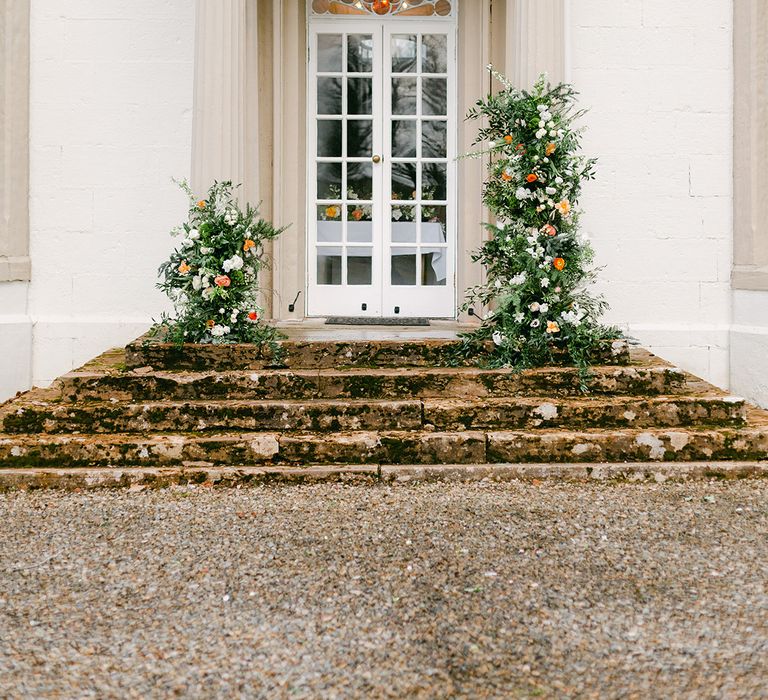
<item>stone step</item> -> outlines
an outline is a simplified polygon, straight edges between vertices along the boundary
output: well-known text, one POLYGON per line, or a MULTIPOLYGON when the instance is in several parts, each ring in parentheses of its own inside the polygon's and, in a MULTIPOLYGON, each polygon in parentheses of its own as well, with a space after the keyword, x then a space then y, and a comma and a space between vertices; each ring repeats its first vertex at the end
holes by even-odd
MULTIPOLYGON (((436 367, 455 364, 455 352, 462 341, 427 338, 423 339, 334 341, 316 340, 286 340, 279 343, 284 353, 280 365, 296 369, 329 369, 345 367, 436 367)), ((244 344, 205 345, 187 344, 179 346, 159 342, 151 338, 142 337, 126 346, 125 365, 129 369, 151 366, 154 370, 181 370, 204 371, 245 370, 263 369, 275 365, 275 360, 261 346, 244 344)), ((629 346, 624 339, 605 343, 597 352, 594 360, 595 364, 624 365, 630 362, 629 346)))
POLYGON ((128 403, 108 401, 88 401, 77 403, 27 399, 0 410, 0 431, 15 434, 58 433, 213 432, 248 431, 301 431, 324 432, 366 430, 420 430, 429 426, 441 431, 486 429, 597 428, 658 427, 743 425, 747 407, 741 398, 704 395, 692 396, 569 398, 557 399, 529 397, 468 399, 418 399, 394 401, 321 399, 300 401, 238 400, 128 403))
POLYGON ((612 430, 566 431, 550 429, 535 431, 472 431, 450 432, 424 431, 361 431, 349 433, 248 433, 202 436, 198 434, 159 435, 0 435, 0 468, 103 466, 170 466, 294 464, 461 464, 549 462, 684 461, 711 460, 768 460, 768 425, 764 422, 747 428, 612 430))
MULTIPOLYGON (((56 385, 62 398, 71 401, 94 400, 112 400, 127 401, 229 399, 394 399, 511 396, 557 396, 580 395, 580 378, 576 369, 565 367, 550 367, 519 372, 509 369, 487 370, 466 367, 454 368, 353 369, 343 370, 277 370, 210 372, 178 372, 94 370, 86 368, 61 376, 56 385)), ((590 392, 597 395, 659 395, 680 393, 686 385, 686 373, 664 364, 593 367, 589 386, 590 392)))

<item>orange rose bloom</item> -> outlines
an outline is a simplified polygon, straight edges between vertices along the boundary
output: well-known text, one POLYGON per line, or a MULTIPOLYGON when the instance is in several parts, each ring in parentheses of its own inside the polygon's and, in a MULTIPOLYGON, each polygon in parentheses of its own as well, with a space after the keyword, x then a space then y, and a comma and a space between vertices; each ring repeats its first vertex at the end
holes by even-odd
POLYGON ((215 321, 212 319, 210 319, 206 321, 206 327, 210 329, 211 327, 212 329, 215 324, 215 321))
POLYGON ((337 207, 332 205, 332 206, 327 207, 325 212, 327 217, 327 218, 332 219, 336 218, 338 215, 338 209, 337 207))
POLYGON ((206 205, 206 201, 205 200, 201 200, 197 202, 197 207, 200 209, 204 209, 206 205))
POLYGON ((512 176, 510 175, 505 171, 504 170, 501 174, 501 176, 502 180, 507 181, 507 182, 512 180, 512 176))
POLYGON ((556 146, 555 144, 550 142, 546 144, 545 150, 545 154, 546 156, 550 156, 556 150, 556 146))
POLYGON ((231 280, 229 276, 225 275, 219 275, 215 277, 214 282, 217 286, 222 287, 229 287, 231 284, 231 280))
POLYGON ((506 135, 505 134, 504 139, 507 144, 509 144, 512 142, 513 138, 511 135, 506 135))
POLYGON ((363 215, 363 211, 360 209, 357 209, 353 210, 352 215, 353 219, 357 221, 360 221, 363 215))
POLYGON ((522 143, 518 143, 517 147, 516 145, 516 150, 523 150, 524 147, 522 143))
POLYGON ((258 313, 255 311, 250 311, 247 316, 250 321, 254 321, 258 320, 258 313))
POLYGON ((564 199, 555 205, 555 209, 564 217, 568 215, 570 211, 570 203, 568 199, 564 199))
POLYGON ((526 176, 526 180, 529 184, 530 183, 537 181, 538 179, 537 175, 533 173, 530 173, 530 174, 526 176))
POLYGON ((246 252, 257 245, 255 243, 252 239, 246 239, 243 246, 243 250, 246 252))
POLYGON ((186 261, 182 261, 178 267, 178 271, 182 274, 186 274, 190 271, 190 267, 186 261))
POLYGON ((541 231, 547 235, 550 236, 554 236, 558 233, 557 232, 556 228, 550 224, 546 224, 542 227, 541 231))
POLYGON ((566 263, 565 259, 561 257, 556 257, 553 262, 553 266, 559 271, 561 271, 565 268, 566 264, 566 263))

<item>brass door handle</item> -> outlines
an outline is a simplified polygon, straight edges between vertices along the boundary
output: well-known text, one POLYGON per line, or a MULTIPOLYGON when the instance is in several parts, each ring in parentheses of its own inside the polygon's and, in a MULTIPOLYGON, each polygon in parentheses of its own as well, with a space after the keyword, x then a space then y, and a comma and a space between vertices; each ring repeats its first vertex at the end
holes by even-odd
POLYGON ((377 163, 381 162, 382 159, 380 155, 373 155, 372 159, 373 163, 377 163))

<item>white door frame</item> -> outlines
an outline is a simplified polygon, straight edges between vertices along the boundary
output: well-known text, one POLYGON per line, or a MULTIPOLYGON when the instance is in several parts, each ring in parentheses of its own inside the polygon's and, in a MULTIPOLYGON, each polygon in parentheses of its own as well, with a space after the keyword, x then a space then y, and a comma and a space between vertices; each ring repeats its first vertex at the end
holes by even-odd
MULTIPOLYGON (((453 19, 335 17, 331 19, 312 19, 308 22, 307 105, 307 217, 306 248, 307 312, 309 316, 335 315, 372 317, 415 316, 455 318, 457 305, 456 270, 458 209, 457 204, 457 72, 456 23, 453 19), (372 164, 372 212, 373 228, 371 285, 318 285, 315 249, 318 233, 317 198, 317 35, 324 33, 348 34, 370 34, 374 36, 374 54, 372 80, 373 153, 383 157, 381 162, 372 164), (446 197, 442 206, 446 207, 446 244, 430 245, 425 233, 440 224, 417 223, 424 245, 432 249, 432 255, 426 260, 416 244, 403 251, 413 255, 417 271, 424 264, 430 264, 445 274, 445 285, 425 284, 392 285, 390 251, 392 202, 387 194, 391 176, 391 105, 392 66, 390 56, 390 43, 392 34, 437 34, 447 35, 446 197)), ((367 245, 345 243, 349 227, 346 212, 342 210, 338 228, 344 230, 341 245, 348 245, 347 251, 367 245)), ((418 79, 416 123, 419 143, 421 132, 421 79, 418 79)), ((346 275, 348 257, 342 256, 340 274, 346 275)), ((342 120, 347 108, 345 90, 342 90, 342 120)), ((343 56, 342 76, 346 75, 346 60, 343 56)), ((421 177, 417 176, 416 190, 421 187, 421 177)), ((346 137, 346 127, 342 133, 342 142, 346 137)))

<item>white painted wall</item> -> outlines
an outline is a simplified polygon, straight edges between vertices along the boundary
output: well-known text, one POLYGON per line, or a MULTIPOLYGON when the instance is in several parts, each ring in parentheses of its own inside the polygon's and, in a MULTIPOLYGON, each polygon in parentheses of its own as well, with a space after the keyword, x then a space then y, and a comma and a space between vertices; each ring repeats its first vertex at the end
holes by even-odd
POLYGON ((747 397, 768 409, 768 291, 751 291, 733 290, 733 323, 730 335, 731 387, 734 393, 747 397))
POLYGON ((581 203, 584 209, 583 226, 594 242, 602 272, 601 287, 611 305, 610 321, 629 325, 629 331, 658 354, 725 388, 729 381, 728 339, 731 309, 730 275, 732 242, 732 4, 730 0, 570 0, 571 77, 585 105, 591 106, 584 143, 585 152, 599 156, 598 179, 587 185, 581 203))
POLYGON ((41 385, 108 348, 122 344, 142 333, 167 303, 153 285, 157 268, 171 247, 170 228, 184 219, 186 198, 169 179, 189 176, 190 160, 194 32, 194 2, 180 0, 33 0, 31 21, 30 212, 32 277, 28 295, 7 293, 0 300, 0 351, 7 359, 0 373, 0 400, 29 384, 30 378, 23 368, 31 356, 31 382, 41 385), (19 340, 32 323, 32 352, 19 340))

